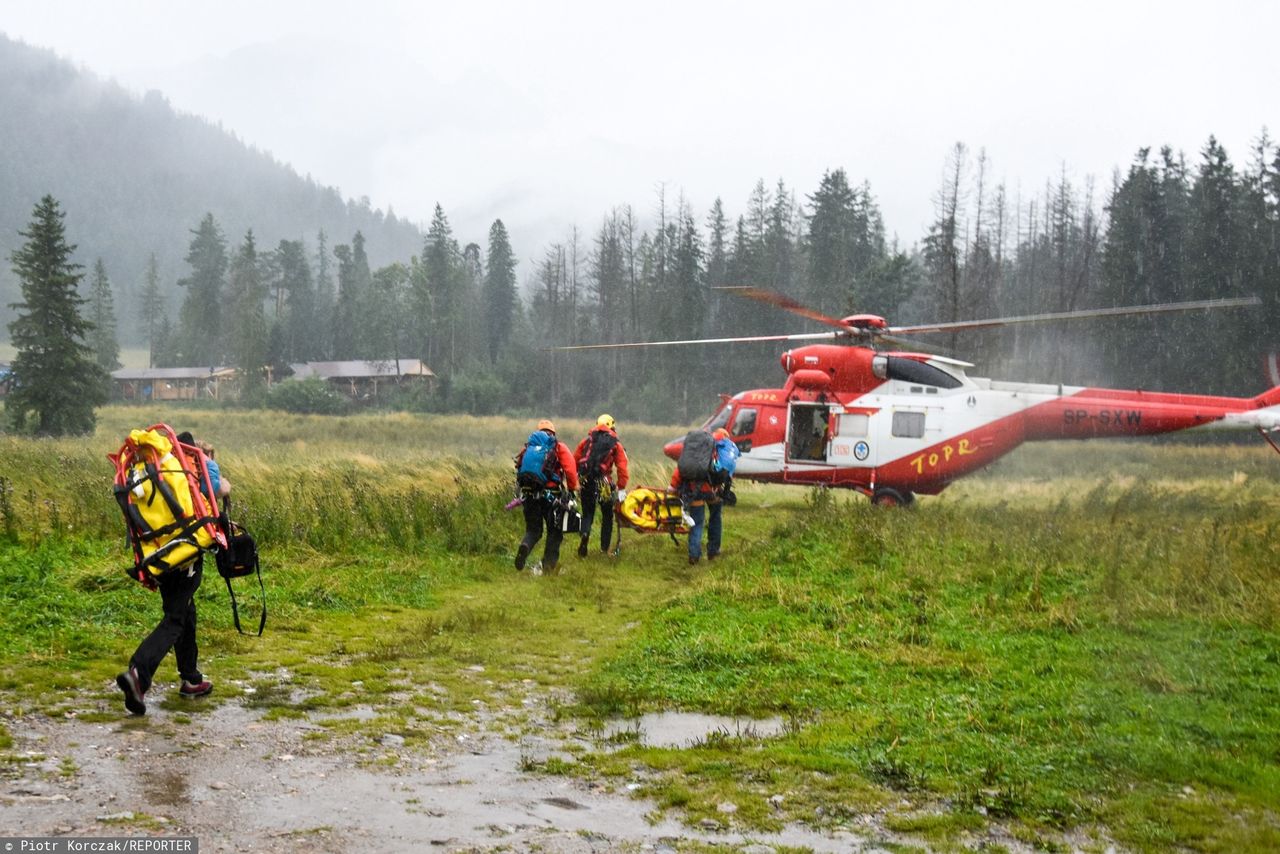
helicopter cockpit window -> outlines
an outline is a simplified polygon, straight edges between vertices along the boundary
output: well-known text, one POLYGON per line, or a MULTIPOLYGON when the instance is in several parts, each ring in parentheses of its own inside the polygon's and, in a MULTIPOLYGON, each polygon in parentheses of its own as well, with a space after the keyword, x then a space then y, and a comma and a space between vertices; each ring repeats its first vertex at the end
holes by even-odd
POLYGON ((942 370, 926 363, 907 358, 891 356, 886 357, 885 375, 880 374, 875 361, 882 357, 877 356, 873 361, 873 371, 884 378, 948 389, 961 387, 961 381, 942 370))
POLYGON ((753 433, 755 429, 757 413, 757 409, 748 409, 744 408, 738 410, 733 422, 733 426, 729 432, 735 437, 747 436, 753 433))
POLYGON ((731 405, 726 405, 718 411, 706 422, 702 425, 702 429, 712 433, 719 428, 725 427, 728 423, 732 409, 731 405))

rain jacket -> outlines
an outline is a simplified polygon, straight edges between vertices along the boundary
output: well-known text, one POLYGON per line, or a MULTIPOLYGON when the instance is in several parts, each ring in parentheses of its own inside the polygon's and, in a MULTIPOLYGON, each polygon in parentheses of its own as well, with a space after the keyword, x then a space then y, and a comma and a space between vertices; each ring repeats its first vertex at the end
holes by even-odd
MULTIPOLYGON (((622 443, 619 439, 602 462, 602 470, 607 478, 611 470, 616 469, 616 487, 620 489, 627 487, 629 479, 629 461, 622 443)), ((596 426, 577 446, 574 455, 578 463, 584 463, 589 453, 589 447, 593 439, 593 434, 601 432, 610 434, 617 441, 617 435, 614 429, 603 426, 596 426)))

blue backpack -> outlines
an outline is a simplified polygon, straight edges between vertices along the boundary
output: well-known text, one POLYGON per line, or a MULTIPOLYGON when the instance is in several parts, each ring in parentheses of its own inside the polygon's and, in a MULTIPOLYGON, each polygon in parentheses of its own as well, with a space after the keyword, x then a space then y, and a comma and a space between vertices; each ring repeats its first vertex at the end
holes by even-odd
POLYGON ((736 469, 736 465, 740 452, 736 444, 730 439, 718 439, 715 445, 715 455, 712 462, 711 480, 713 484, 720 485, 726 483, 731 480, 736 469))
POLYGON ((526 444, 517 473, 517 482, 523 489, 540 490, 545 488, 548 481, 560 482, 560 474, 556 449, 558 442, 555 436, 539 429, 531 434, 526 444))

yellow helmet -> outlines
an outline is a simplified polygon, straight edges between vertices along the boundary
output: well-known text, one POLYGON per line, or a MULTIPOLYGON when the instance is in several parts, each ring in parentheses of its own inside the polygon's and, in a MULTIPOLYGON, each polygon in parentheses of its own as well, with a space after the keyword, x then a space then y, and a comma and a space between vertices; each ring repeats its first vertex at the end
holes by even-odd
POLYGON ((546 431, 555 435, 556 430, 553 422, 548 419, 544 419, 539 421, 536 429, 546 431))
POLYGON ((597 420, 597 426, 605 427, 611 429, 615 426, 615 422, 612 416, 608 414, 601 414, 597 420))

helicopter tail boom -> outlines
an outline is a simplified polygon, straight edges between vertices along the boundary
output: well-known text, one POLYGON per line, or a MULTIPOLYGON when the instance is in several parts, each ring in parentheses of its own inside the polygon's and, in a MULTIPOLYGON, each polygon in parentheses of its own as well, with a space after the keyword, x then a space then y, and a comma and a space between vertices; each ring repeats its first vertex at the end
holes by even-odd
POLYGON ((1274 406, 1280 406, 1280 384, 1267 391, 1262 394, 1257 396, 1254 400, 1259 408, 1274 406))

